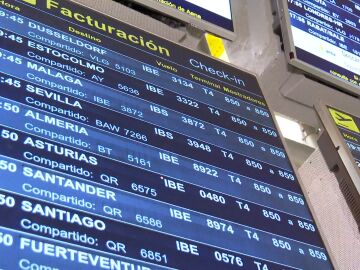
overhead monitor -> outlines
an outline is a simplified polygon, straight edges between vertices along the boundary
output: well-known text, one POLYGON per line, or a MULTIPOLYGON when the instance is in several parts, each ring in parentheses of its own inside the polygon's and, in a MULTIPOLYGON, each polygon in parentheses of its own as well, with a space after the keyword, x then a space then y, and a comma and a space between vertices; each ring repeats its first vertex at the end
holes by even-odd
POLYGON ((325 129, 319 144, 321 150, 324 154, 325 159, 333 165, 330 166, 336 166, 334 171, 341 175, 339 180, 345 196, 348 201, 356 219, 360 223, 360 110, 349 112, 346 108, 342 108, 321 103, 316 105, 316 109, 324 126, 325 129))
POLYGON ((327 0, 318 0, 314 1, 302 0, 279 0, 281 23, 285 49, 289 62, 296 67, 303 70, 310 76, 321 79, 326 82, 344 90, 351 94, 360 95, 360 1, 356 0, 352 1, 348 0, 341 1, 327 0))
MULTIPOLYGON (((254 75, 163 39, 98 12, 99 7, 91 1, 92 9, 69 1, 59 0, 19 0, 0 3, 0 265, 0 269, 101 269, 124 270, 175 269, 262 269, 283 270, 306 269, 333 270, 330 259, 301 189, 257 80, 254 75)), ((118 6, 110 0, 107 8, 112 15, 118 6)))
POLYGON ((199 28, 231 40, 235 39, 236 36, 233 16, 237 13, 233 12, 238 9, 239 3, 233 0, 218 0, 214 1, 202 0, 166 0, 168 1, 160 0, 130 0, 152 9, 166 14, 185 22, 190 23, 199 28))

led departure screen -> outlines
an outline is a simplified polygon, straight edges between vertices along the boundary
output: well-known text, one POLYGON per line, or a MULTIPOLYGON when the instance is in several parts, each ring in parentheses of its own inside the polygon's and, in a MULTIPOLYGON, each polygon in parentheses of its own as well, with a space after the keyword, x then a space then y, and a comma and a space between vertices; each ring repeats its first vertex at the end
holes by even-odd
POLYGON ((131 270, 166 269, 243 269, 266 270, 308 269, 325 270, 333 269, 317 228, 308 209, 257 81, 254 76, 115 20, 72 2, 56 0, 19 0, 15 1, 0 1, 0 171, 0 269, 98 269, 131 270))
POLYGON ((360 120, 359 118, 334 108, 328 107, 329 112, 336 125, 338 128, 341 135, 348 147, 352 155, 357 166, 360 167, 360 128, 359 130, 360 124, 360 120))
POLYGON ((293 41, 295 48, 296 58, 320 70, 329 77, 358 88, 360 92, 360 4, 359 0, 293 0, 288 0, 289 13, 291 22, 291 29, 293 41))

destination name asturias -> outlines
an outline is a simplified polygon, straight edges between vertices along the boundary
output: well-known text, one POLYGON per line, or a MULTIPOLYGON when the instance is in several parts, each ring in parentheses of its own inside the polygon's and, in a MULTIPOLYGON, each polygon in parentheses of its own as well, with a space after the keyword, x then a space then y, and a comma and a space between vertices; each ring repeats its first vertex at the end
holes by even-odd
POLYGON ((87 154, 83 153, 61 146, 57 145, 37 139, 32 139, 31 137, 27 137, 24 141, 23 143, 24 145, 28 145, 34 148, 42 150, 46 150, 47 152, 62 156, 92 165, 98 165, 98 162, 96 157, 92 156, 88 156, 87 154))

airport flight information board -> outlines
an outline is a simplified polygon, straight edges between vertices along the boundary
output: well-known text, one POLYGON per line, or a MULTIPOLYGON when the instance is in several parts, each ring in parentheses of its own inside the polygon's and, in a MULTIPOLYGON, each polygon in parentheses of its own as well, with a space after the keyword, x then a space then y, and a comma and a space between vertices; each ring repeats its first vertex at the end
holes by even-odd
POLYGON ((255 76, 249 74, 125 24, 72 2, 56 0, 0 1, 0 269, 111 269, 120 270, 177 269, 249 269, 260 270, 311 269, 324 270, 333 269, 317 228, 309 211, 255 76))
POLYGON ((349 114, 338 109, 333 108, 328 106, 328 110, 342 137, 343 138, 351 153, 357 166, 360 167, 360 128, 359 130, 360 124, 360 120, 358 117, 349 114))
POLYGON ((292 38, 291 44, 294 55, 291 61, 308 72, 324 79, 358 95, 360 94, 360 0, 353 0, 287 0, 288 11, 290 19, 290 30, 292 38))

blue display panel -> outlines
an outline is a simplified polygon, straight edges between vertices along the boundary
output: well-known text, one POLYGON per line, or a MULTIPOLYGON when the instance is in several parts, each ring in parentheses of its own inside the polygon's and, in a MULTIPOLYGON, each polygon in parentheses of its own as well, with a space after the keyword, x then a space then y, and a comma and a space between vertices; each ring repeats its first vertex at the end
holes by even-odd
MULTIPOLYGON (((297 0, 287 0, 291 26, 291 32, 296 58, 306 64, 319 70, 324 73, 331 82, 337 80, 337 85, 346 83, 345 88, 354 87, 355 91, 360 91, 360 4, 359 0, 321 0, 317 1, 297 0)), ((315 71, 306 69, 311 73, 315 71)))
POLYGON ((311 269, 324 270, 333 269, 285 151, 257 81, 252 75, 154 36, 71 2, 51 0, 0 1, 0 217, 0 269, 37 269, 40 265, 49 269, 249 269, 260 270, 311 269))

